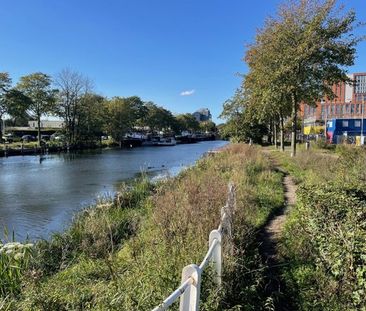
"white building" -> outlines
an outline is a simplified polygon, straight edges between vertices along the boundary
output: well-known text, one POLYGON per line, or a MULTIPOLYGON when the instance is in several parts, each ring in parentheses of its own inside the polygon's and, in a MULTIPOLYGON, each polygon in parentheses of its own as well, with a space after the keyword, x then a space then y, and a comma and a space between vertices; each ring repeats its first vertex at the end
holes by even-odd
MULTIPOLYGON (((45 120, 41 120, 41 128, 45 129, 46 128, 57 129, 61 129, 64 127, 64 123, 63 121, 51 120, 53 121, 45 120)), ((37 129, 38 127, 38 122, 36 121, 28 121, 29 128, 33 129, 37 129)))

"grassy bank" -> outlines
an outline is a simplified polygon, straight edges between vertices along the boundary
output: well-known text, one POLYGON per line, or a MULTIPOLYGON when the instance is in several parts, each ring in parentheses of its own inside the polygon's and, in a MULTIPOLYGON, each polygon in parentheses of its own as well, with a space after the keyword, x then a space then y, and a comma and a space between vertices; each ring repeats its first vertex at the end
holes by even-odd
POLYGON ((290 214, 285 230, 283 240, 283 255, 290 264, 283 272, 287 285, 289 295, 295 298, 299 310, 366 310, 366 304, 365 296, 366 290, 366 189, 366 151, 359 148, 339 146, 334 154, 325 154, 321 150, 300 152, 296 158, 290 158, 287 154, 273 153, 277 159, 296 179, 299 184, 297 195, 297 204, 290 214))
POLYGON ((41 241, 35 245, 27 267, 22 270, 19 291, 12 293, 5 290, 2 300, 9 310, 150 310, 164 299, 179 285, 181 270, 187 264, 201 262, 207 250, 208 233, 217 226, 220 218, 220 209, 226 201, 228 181, 233 181, 237 189, 237 210, 234 220, 234 254, 224 253, 223 288, 218 292, 213 285, 210 270, 204 275, 201 310, 264 310, 265 300, 263 293, 263 266, 259 257, 256 236, 258 230, 266 221, 270 213, 283 205, 282 175, 273 170, 267 158, 262 155, 259 149, 243 145, 232 145, 223 152, 199 161, 196 166, 182 173, 176 178, 154 185, 145 180, 137 182, 132 188, 124 188, 114 200, 108 200, 88 209, 76 217, 69 230, 64 233, 55 235, 48 241, 41 241))

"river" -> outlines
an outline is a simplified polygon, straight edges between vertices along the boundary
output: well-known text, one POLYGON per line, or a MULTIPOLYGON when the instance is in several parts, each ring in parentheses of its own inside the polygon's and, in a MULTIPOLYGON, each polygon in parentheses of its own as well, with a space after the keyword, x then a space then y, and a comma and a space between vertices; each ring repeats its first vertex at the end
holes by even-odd
POLYGON ((0 238, 4 238, 4 233, 7 229, 9 237, 14 233, 16 240, 48 238, 52 232, 62 231, 69 225, 74 214, 94 202, 101 197, 112 196, 122 182, 133 178, 138 174, 144 171, 152 178, 158 178, 176 175, 184 168, 193 164, 207 151, 221 147, 227 143, 223 141, 211 141, 194 144, 180 145, 172 147, 144 147, 128 149, 111 149, 65 154, 52 154, 44 156, 17 156, 6 158, 0 158, 0 238))

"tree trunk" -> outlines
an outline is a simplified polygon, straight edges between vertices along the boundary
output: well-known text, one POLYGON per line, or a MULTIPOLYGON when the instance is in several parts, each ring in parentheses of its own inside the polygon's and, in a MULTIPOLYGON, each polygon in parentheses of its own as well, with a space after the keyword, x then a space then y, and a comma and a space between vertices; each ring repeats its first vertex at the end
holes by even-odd
POLYGON ((41 145, 41 125, 40 116, 37 116, 38 130, 38 147, 42 146, 41 145))
POLYGON ((291 144, 291 157, 295 157, 296 155, 296 143, 297 125, 297 102, 295 94, 292 94, 292 125, 291 144))
POLYGON ((273 124, 273 136, 275 149, 279 148, 278 147, 277 136, 277 125, 275 121, 273 124))
POLYGON ((280 118, 280 149, 283 153, 285 149, 284 144, 284 121, 282 115, 280 118))

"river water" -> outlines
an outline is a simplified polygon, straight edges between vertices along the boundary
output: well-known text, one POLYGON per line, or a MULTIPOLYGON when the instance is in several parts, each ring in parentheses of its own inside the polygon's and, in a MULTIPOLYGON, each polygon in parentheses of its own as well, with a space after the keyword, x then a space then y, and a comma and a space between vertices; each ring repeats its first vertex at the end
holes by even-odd
POLYGON ((78 211, 94 202, 100 197, 111 196, 118 189, 118 185, 144 171, 152 178, 160 178, 166 176, 174 176, 184 168, 193 164, 208 150, 219 148, 227 143, 223 141, 211 141, 194 144, 180 145, 172 147, 146 147, 127 149, 113 149, 88 152, 64 154, 53 154, 45 156, 18 156, 6 158, 0 158, 0 238, 4 238, 4 231, 6 227, 10 235, 14 232, 16 240, 48 238, 52 232, 62 231, 71 221, 74 214, 78 211))

